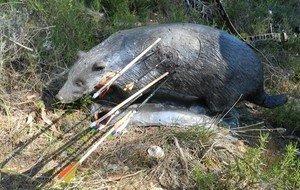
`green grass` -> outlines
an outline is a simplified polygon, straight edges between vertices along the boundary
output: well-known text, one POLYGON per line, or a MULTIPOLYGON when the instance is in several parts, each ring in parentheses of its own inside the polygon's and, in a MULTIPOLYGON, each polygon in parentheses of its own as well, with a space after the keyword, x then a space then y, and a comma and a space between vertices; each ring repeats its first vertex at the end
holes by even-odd
POLYGON ((42 27, 46 25, 46 30, 41 31, 37 44, 40 56, 52 63, 58 61, 59 66, 70 66, 76 57, 77 51, 81 50, 84 51, 88 50, 96 44, 96 32, 98 25, 88 14, 86 14, 84 3, 82 1, 68 0, 64 1, 56 0, 43 1, 39 0, 34 0, 32 1, 26 1, 26 7, 33 12, 32 13, 35 25, 42 27))
MULTIPOLYGON (((208 7, 214 12, 203 19, 198 9, 187 11, 183 0, 61 0, 33 0, 21 2, 10 0, 0 0, 0 67, 1 71, 0 86, 0 110, 2 114, 5 132, 3 134, 23 125, 19 123, 13 123, 15 114, 22 121, 26 122, 28 115, 36 113, 36 121, 40 120, 40 109, 45 107, 43 102, 34 99, 33 107, 27 96, 36 93, 41 96, 43 87, 56 74, 71 66, 76 60, 76 55, 79 50, 87 51, 113 33, 117 31, 142 25, 178 22, 189 22, 206 24, 227 30, 226 25, 211 2, 207 2, 208 7), (11 38, 34 51, 30 51, 9 39, 11 38), (15 110, 21 111, 16 114, 15 110)), ((200 189, 246 189, 255 188, 259 186, 274 189, 295 189, 300 188, 300 168, 299 160, 296 155, 296 144, 292 143, 288 145, 283 154, 271 153, 267 148, 269 137, 262 134, 260 143, 257 147, 249 148, 244 158, 237 158, 235 162, 228 165, 222 165, 222 173, 207 171, 196 165, 192 171, 193 180, 200 189)), ((225 7, 237 30, 245 36, 268 32, 270 20, 275 25, 274 32, 280 32, 283 28, 290 36, 294 27, 300 24, 299 8, 295 9, 297 0, 292 0, 288 3, 284 0, 269 0, 263 1, 241 0, 225 1, 225 7), (268 9, 272 9, 273 15, 269 14, 268 9)), ((267 42, 258 44, 258 48, 264 51, 274 64, 286 70, 291 69, 292 73, 291 81, 298 89, 288 94, 292 97, 286 105, 272 110, 263 111, 263 116, 275 127, 284 127, 291 131, 300 129, 299 113, 299 83, 300 70, 298 57, 291 57, 300 53, 299 45, 300 37, 290 39, 287 43, 267 42)), ((215 134, 208 131, 192 130, 174 132, 172 136, 176 137, 181 143, 183 148, 188 148, 192 151, 201 149, 199 142, 204 143, 205 147, 209 146, 210 140, 215 138, 215 134)), ((76 106, 64 106, 68 109, 81 109, 85 111, 92 100, 88 97, 76 102, 76 106)), ((8 143, 13 144, 19 139, 25 138, 26 134, 16 133, 15 139, 8 143)), ((68 123, 65 120, 65 124, 56 124, 63 132, 68 123)), ((79 119, 68 114, 64 119, 70 121, 79 119)), ((275 81, 267 87, 277 89, 275 81)), ((51 136, 46 136, 46 140, 51 141, 51 136)), ((51 117, 57 118, 55 112, 51 117)), ((39 128, 45 127, 40 123, 39 128)), ((67 151, 74 152, 73 148, 67 151)), ((267 77, 265 81, 271 81, 267 77)), ((199 151, 205 154, 204 150, 199 151)))
POLYGON ((282 106, 275 109, 269 110, 265 110, 266 115, 269 117, 269 120, 274 126, 283 127, 289 130, 290 132, 294 130, 300 130, 300 119, 299 121, 300 110, 299 103, 294 100, 289 100, 288 103, 282 106))
POLYGON ((230 190, 239 189, 254 189, 258 188, 269 189, 300 189, 300 183, 299 179, 300 175, 300 161, 297 156, 297 145, 293 143, 286 146, 285 152, 281 155, 270 152, 267 148, 269 138, 268 134, 260 134, 260 142, 258 146, 253 148, 248 148, 248 149, 243 158, 236 158, 236 161, 226 166, 226 169, 219 173, 205 172, 198 167, 195 167, 193 174, 194 179, 200 189, 226 189, 230 190))
POLYGON ((213 173, 205 173, 201 168, 197 167, 196 166, 192 174, 197 185, 199 189, 222 189, 221 187, 222 185, 218 183, 218 178, 217 174, 213 173))

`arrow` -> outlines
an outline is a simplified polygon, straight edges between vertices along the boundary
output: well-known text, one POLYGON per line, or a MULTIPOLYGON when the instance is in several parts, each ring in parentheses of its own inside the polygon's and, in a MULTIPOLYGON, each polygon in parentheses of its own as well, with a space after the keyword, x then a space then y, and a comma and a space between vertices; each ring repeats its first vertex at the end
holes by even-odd
POLYGON ((119 71, 110 78, 105 79, 105 81, 103 82, 100 82, 100 84, 96 86, 102 86, 97 92, 93 94, 93 97, 94 99, 98 97, 98 96, 103 97, 108 90, 109 88, 115 80, 116 80, 132 66, 143 56, 158 43, 161 39, 162 38, 158 38, 157 40, 142 52, 128 64, 121 70, 119 71), (104 83, 104 86, 103 84, 104 83))
POLYGON ((99 125, 99 123, 106 119, 108 117, 115 113, 115 112, 121 108, 125 105, 133 100, 135 100, 139 97, 143 95, 144 91, 145 91, 161 80, 169 74, 169 72, 167 72, 161 75, 161 76, 154 80, 150 83, 144 87, 128 98, 126 99, 122 102, 116 106, 103 116, 97 120, 91 123, 90 127, 95 127, 99 125))
POLYGON ((104 134, 104 136, 103 136, 85 153, 78 162, 74 162, 72 163, 60 172, 58 176, 59 179, 65 181, 66 183, 70 182, 70 180, 74 177, 79 166, 82 165, 82 164, 91 153, 96 150, 97 147, 112 133, 115 129, 113 126, 109 131, 104 134))
MULTIPOLYGON (((155 89, 140 105, 136 108, 128 112, 125 116, 115 123, 115 126, 116 130, 112 132, 112 136, 113 135, 121 131, 125 128, 126 128, 130 120, 138 110, 148 102, 150 98, 154 96, 157 91, 165 84, 170 77, 172 75, 169 75, 168 78, 167 78, 155 88, 155 89)), ((170 73, 172 74, 175 72, 170 73)))
POLYGON ((146 72, 140 77, 132 82, 124 86, 126 87, 123 88, 123 92, 124 90, 125 92, 129 90, 132 90, 133 86, 134 88, 135 83, 137 83, 139 81, 148 74, 155 69, 161 64, 165 62, 166 60, 167 59, 163 59, 160 63, 156 64, 156 65, 146 72))
MULTIPOLYGON (((136 109, 131 111, 128 113, 111 127, 109 131, 108 131, 84 154, 78 162, 73 162, 59 173, 58 178, 66 182, 67 183, 74 177, 78 168, 86 159, 103 141, 115 131, 116 132, 120 131, 125 128, 128 124, 130 119, 137 111, 140 107, 144 105, 165 82, 166 80, 158 86, 153 93, 144 100, 136 109)), ((143 92, 164 78, 168 75, 169 75, 169 72, 167 72, 162 75, 147 85, 136 93, 134 94, 118 105, 106 114, 96 121, 99 122, 104 121, 105 119, 111 115, 112 114, 109 115, 110 112, 114 114, 116 112, 111 112, 113 109, 117 110, 123 106, 119 105, 124 105, 132 100, 138 96, 142 95, 143 92)), ((110 120, 104 124, 107 125, 110 120)))
MULTIPOLYGON (((116 111, 116 112, 110 115, 107 115, 106 118, 105 118, 100 122, 99 122, 97 126, 98 126, 98 130, 101 130, 106 127, 109 123, 115 116, 119 114, 119 111, 116 111)), ((95 114, 92 121, 93 121, 97 120, 105 115, 111 111, 109 110, 105 110, 103 111, 95 114)))

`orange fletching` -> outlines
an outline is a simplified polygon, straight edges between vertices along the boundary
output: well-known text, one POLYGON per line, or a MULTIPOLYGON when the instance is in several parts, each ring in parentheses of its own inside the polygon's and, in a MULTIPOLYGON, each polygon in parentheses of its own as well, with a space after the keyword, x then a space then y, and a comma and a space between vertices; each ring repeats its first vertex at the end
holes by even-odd
POLYGON ((78 162, 74 162, 68 166, 63 170, 59 173, 58 178, 62 179, 63 180, 68 183, 74 176, 78 167, 79 163, 78 162))

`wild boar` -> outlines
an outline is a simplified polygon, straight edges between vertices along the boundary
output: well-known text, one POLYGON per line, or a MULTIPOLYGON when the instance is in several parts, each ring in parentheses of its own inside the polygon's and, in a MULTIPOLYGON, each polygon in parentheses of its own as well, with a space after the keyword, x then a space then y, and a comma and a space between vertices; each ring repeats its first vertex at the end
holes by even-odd
POLYGON ((104 41, 87 52, 81 53, 78 59, 69 72, 67 81, 56 96, 60 101, 65 103, 72 102, 94 91, 94 87, 102 80, 106 73, 119 71, 138 55, 142 50, 146 48, 158 38, 162 39, 142 61, 129 70, 116 81, 113 85, 120 97, 125 98, 135 92, 166 71, 171 71, 175 70, 176 72, 161 89, 164 99, 170 97, 179 99, 204 102, 211 112, 220 112, 228 109, 238 101, 246 100, 263 107, 272 108, 282 105, 287 101, 287 95, 281 95, 269 96, 264 90, 263 66, 252 49, 247 44, 235 37, 223 31, 206 26, 194 24, 163 24, 165 25, 147 26, 116 32, 104 41), (123 91, 124 86, 138 79, 140 79, 132 90, 123 91), (159 66, 155 67, 160 62, 159 66))

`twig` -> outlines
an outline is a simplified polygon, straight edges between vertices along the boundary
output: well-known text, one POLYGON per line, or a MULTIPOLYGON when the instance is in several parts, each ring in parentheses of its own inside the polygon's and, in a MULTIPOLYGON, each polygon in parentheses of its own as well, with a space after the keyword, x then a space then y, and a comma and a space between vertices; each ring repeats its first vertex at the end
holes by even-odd
POLYGON ((147 170, 145 169, 138 171, 134 173, 123 176, 117 177, 115 178, 105 179, 102 181, 96 182, 92 184, 97 184, 101 183, 102 184, 104 182, 110 182, 117 181, 127 178, 132 177, 138 175, 138 174, 143 172, 147 170))
POLYGON ((0 6, 4 5, 15 4, 24 4, 24 2, 7 2, 5 3, 0 3, 0 6))
POLYGON ((179 144, 178 140, 175 136, 174 139, 175 145, 179 151, 181 160, 182 161, 182 165, 184 166, 187 176, 188 174, 188 166, 185 155, 184 154, 182 149, 179 144))
POLYGON ((239 101, 243 95, 242 93, 240 96, 236 101, 226 113, 222 116, 220 120, 223 120, 228 113, 234 108, 239 101))
POLYGON ((14 40, 13 40, 7 36, 3 34, 3 36, 12 42, 30 51, 33 51, 33 49, 25 46, 26 45, 23 45, 20 43, 14 40))
POLYGON ((234 131, 234 132, 239 133, 239 132, 243 132, 258 131, 277 131, 281 133, 282 132, 286 131, 286 129, 282 128, 276 128, 274 129, 251 129, 237 130, 239 129, 235 130, 234 131))
POLYGON ((205 153, 200 160, 201 163, 203 160, 209 152, 213 150, 215 146, 220 140, 216 140, 205 153))
POLYGON ((245 129, 248 128, 259 125, 266 123, 263 121, 261 122, 260 122, 253 124, 242 127, 237 128, 233 129, 230 129, 235 131, 236 129, 237 131, 241 129, 245 129))

